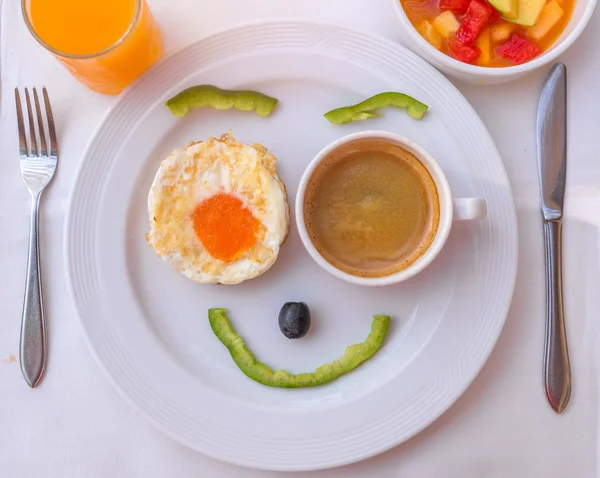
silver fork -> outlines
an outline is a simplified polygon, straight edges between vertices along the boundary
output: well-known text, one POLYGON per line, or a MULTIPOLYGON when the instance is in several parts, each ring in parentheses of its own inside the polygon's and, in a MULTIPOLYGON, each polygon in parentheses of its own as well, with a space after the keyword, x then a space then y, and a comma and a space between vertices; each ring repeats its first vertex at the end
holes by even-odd
POLYGON ((40 105, 37 90, 32 88, 37 120, 37 131, 34 121, 29 91, 25 87, 24 92, 29 127, 25 128, 21 99, 18 88, 15 88, 15 95, 19 140, 20 162, 22 178, 32 197, 29 246, 27 268, 27 277, 23 307, 20 346, 20 362, 22 373, 30 387, 36 387, 42 376, 46 360, 46 341, 45 322, 43 306, 39 248, 39 206, 42 193, 54 176, 58 158, 58 149, 51 106, 46 88, 42 87, 45 115, 40 105))

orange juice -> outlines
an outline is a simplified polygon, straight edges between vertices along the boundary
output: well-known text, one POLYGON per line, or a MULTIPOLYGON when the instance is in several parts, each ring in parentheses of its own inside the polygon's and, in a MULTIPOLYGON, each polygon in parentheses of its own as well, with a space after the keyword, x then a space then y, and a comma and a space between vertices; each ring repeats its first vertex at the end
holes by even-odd
POLYGON ((158 27, 145 0, 23 0, 23 10, 26 22, 36 39, 62 61, 75 77, 91 89, 106 94, 118 94, 161 56, 162 44, 158 27))

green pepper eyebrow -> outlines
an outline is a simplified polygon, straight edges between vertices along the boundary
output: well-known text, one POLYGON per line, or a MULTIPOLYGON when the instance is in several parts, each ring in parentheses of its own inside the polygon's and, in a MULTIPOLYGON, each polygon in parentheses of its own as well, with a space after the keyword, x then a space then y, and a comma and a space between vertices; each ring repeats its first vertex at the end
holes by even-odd
POLYGON ((267 116, 271 114, 279 100, 256 91, 246 90, 226 90, 210 85, 199 85, 185 89, 175 96, 166 101, 165 104, 170 110, 172 114, 178 117, 182 117, 186 115, 190 109, 205 106, 210 106, 216 109, 224 110, 233 108, 244 111, 255 111, 260 116, 267 116))
POLYGON ((333 124, 345 124, 354 121, 363 120, 373 118, 379 116, 373 111, 377 109, 389 107, 406 108, 409 116, 416 120, 421 120, 428 109, 428 106, 412 97, 402 93, 394 92, 385 92, 373 96, 357 104, 338 108, 325 113, 324 117, 333 124))

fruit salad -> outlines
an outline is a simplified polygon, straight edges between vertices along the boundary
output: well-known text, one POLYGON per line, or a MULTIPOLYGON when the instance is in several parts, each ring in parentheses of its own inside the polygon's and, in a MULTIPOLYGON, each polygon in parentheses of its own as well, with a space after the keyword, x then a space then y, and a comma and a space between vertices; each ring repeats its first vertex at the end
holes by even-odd
POLYGON ((400 0, 408 17, 419 33, 433 46, 444 53, 464 63, 488 67, 502 67, 518 65, 532 60, 551 47, 567 25, 575 0, 400 0))

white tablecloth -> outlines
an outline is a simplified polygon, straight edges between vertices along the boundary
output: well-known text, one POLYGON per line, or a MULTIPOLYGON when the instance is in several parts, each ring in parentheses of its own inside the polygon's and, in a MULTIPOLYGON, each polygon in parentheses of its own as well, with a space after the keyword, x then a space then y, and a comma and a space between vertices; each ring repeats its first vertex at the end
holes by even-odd
MULTIPOLYGON (((151 426, 115 393, 87 350, 66 286, 63 248, 63 224, 74 176, 84 148, 104 114, 117 99, 92 93, 78 83, 30 37, 21 18, 18 0, 5 0, 1 10, 0 236, 0 477, 129 477, 274 477, 282 474, 238 468, 184 448, 151 426), (51 93, 61 148, 60 170, 44 199, 41 219, 44 288, 48 323, 49 359, 44 381, 34 391, 25 384, 18 365, 18 348, 28 231, 29 196, 20 179, 13 99, 14 86, 46 85, 51 93)), ((543 244, 539 209, 534 130, 535 108, 546 69, 519 82, 496 87, 458 86, 480 114, 498 144, 512 183, 519 216, 520 259, 516 291, 505 329, 486 367, 460 400, 434 424, 412 440, 380 456, 345 468, 304 474, 298 476, 337 478, 367 477, 522 478, 573 478, 598 476, 598 381, 600 314, 599 208, 600 196, 600 14, 596 15, 580 40, 563 59, 569 69, 569 163, 565 228, 565 297, 574 386, 570 407, 559 417, 546 404, 541 382, 542 350, 544 325, 543 244)), ((306 18, 337 24, 397 39, 402 35, 389 0, 149 0, 163 33, 168 54, 206 35, 246 21, 270 17, 306 18)))

